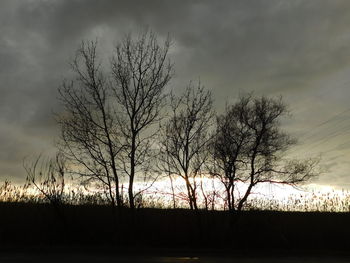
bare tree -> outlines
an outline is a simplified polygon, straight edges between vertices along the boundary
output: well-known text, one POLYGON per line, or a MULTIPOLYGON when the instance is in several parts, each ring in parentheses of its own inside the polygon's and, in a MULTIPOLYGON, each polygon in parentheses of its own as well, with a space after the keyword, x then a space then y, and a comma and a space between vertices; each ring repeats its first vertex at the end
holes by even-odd
POLYGON ((102 71, 100 62, 97 59, 96 42, 83 43, 77 52, 71 66, 76 78, 70 82, 65 81, 59 91, 61 101, 65 112, 58 117, 58 122, 61 127, 61 139, 60 146, 67 156, 73 163, 74 170, 71 171, 87 180, 102 183, 104 189, 108 198, 113 206, 118 205, 120 208, 123 204, 119 188, 120 177, 118 173, 116 161, 117 157, 123 146, 119 140, 119 125, 116 121, 115 110, 112 99, 111 87, 107 81, 107 75, 102 71))
POLYGON ((236 183, 242 180, 239 176, 240 171, 246 168, 246 162, 247 146, 251 137, 251 131, 247 124, 244 121, 244 113, 250 100, 250 97, 242 97, 239 102, 232 106, 227 106, 224 114, 217 116, 216 121, 216 127, 211 146, 213 161, 209 170, 214 177, 219 178, 223 185, 226 193, 226 203, 229 210, 235 210, 235 205, 236 183))
POLYGON ((208 131, 213 116, 212 107, 212 102, 211 93, 203 88, 199 82, 196 88, 190 83, 183 95, 179 97, 171 96, 171 108, 172 110, 170 118, 163 128, 161 142, 161 160, 163 164, 163 169, 167 174, 174 175, 181 178, 185 181, 189 205, 191 209, 198 209, 197 200, 197 188, 199 184, 196 180, 201 173, 202 167, 208 156, 207 151, 207 146, 210 139, 208 131))
POLYGON ((128 193, 130 209, 135 207, 135 198, 139 193, 134 193, 134 185, 135 179, 138 174, 142 174, 147 177, 151 168, 151 160, 153 157, 152 147, 157 130, 151 127, 161 119, 163 107, 165 103, 165 89, 172 76, 172 65, 167 58, 170 45, 170 41, 168 37, 162 47, 158 42, 156 37, 152 32, 147 32, 135 40, 131 36, 127 36, 116 48, 116 54, 113 59, 112 67, 114 82, 113 90, 118 106, 118 120, 124 147, 119 160, 122 165, 122 169, 129 179, 128 193))
POLYGON ((217 117, 217 125, 212 147, 213 164, 211 173, 219 178, 225 187, 228 206, 229 210, 242 210, 254 187, 260 183, 268 183, 296 185, 304 182, 315 176, 314 170, 316 162, 313 160, 285 160, 282 158, 284 152, 297 142, 281 130, 279 119, 288 113, 286 106, 281 99, 267 98, 266 97, 254 98, 251 95, 240 97, 238 102, 227 108, 225 113, 217 117), (241 183, 241 188, 236 186, 241 183))
POLYGON ((56 206, 62 204, 64 195, 65 181, 66 161, 64 157, 61 153, 57 153, 55 157, 46 159, 41 156, 37 158, 32 162, 24 162, 23 165, 25 169, 27 174, 26 181, 26 187, 33 185, 50 203, 56 206))

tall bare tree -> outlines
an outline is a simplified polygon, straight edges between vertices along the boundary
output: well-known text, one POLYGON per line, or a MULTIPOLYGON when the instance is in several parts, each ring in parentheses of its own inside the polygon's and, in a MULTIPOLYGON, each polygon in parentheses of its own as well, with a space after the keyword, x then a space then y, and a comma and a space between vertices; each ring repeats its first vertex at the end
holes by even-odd
POLYGON ((159 44, 155 35, 151 32, 147 32, 135 40, 129 34, 116 48, 116 54, 113 59, 112 66, 114 84, 113 89, 116 100, 118 104, 118 121, 123 141, 124 146, 120 160, 123 171, 129 178, 128 194, 130 207, 135 208, 135 197, 138 193, 134 193, 134 185, 135 179, 138 174, 142 174, 146 176, 151 167, 152 147, 157 130, 151 127, 161 119, 163 106, 165 105, 165 89, 172 76, 172 65, 168 59, 168 53, 170 45, 170 38, 166 39, 163 46, 159 44))
POLYGON ((238 102, 226 109, 226 112, 218 117, 216 130, 212 145, 213 167, 211 171, 215 176, 219 177, 225 187, 228 206, 229 210, 242 210, 254 188, 257 184, 264 183, 272 183, 279 184, 296 185, 304 182, 315 176, 314 169, 316 164, 315 160, 283 160, 283 153, 297 142, 288 135, 283 132, 280 126, 280 119, 288 113, 286 106, 281 99, 267 98, 265 97, 255 98, 249 95, 240 98, 238 102), (236 187, 240 183, 245 186, 236 187))
POLYGON ((183 95, 179 97, 171 96, 171 114, 170 118, 163 128, 161 143, 161 160, 163 164, 163 169, 167 174, 179 177, 184 180, 186 187, 189 205, 191 209, 198 209, 197 198, 197 188, 199 185, 196 180, 202 171, 203 165, 208 156, 207 152, 207 148, 210 138, 208 130, 213 117, 211 93, 203 88, 199 82, 196 88, 190 83, 183 95))
POLYGON ((119 176, 116 162, 118 154, 123 147, 119 140, 119 129, 115 114, 115 107, 111 98, 112 95, 110 85, 107 81, 108 78, 101 68, 101 64, 98 60, 96 51, 97 43, 93 42, 85 43, 83 42, 78 50, 74 59, 71 64, 72 70, 75 75, 75 79, 71 82, 65 81, 59 90, 60 98, 65 112, 58 117, 58 122, 61 127, 61 148, 73 163, 74 168, 72 172, 81 176, 87 180, 101 183, 106 194, 112 205, 122 206, 122 199, 119 188, 120 174, 119 176))

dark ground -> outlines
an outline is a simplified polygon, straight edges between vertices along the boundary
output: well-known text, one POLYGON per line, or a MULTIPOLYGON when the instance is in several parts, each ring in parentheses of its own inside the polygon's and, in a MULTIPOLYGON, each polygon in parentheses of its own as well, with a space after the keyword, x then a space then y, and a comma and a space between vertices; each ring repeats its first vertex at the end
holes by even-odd
POLYGON ((116 211, 107 206, 63 206, 56 209, 52 205, 13 203, 0 203, 0 262, 66 262, 77 262, 77 257, 85 262, 227 262, 236 262, 350 262, 350 213, 275 212, 271 211, 246 211, 239 216, 223 211, 203 211, 146 209, 116 211))
POLYGON ((78 262, 91 263, 95 262, 102 263, 112 262, 123 263, 232 263, 230 262, 239 263, 317 263, 341 263, 350 262, 350 257, 330 257, 308 256, 289 256, 283 257, 279 256, 275 257, 272 256, 268 257, 254 257, 249 256, 245 257, 239 256, 240 257, 230 256, 211 256, 187 257, 171 257, 139 256, 125 256, 97 254, 89 255, 80 253, 70 254, 35 254, 37 255, 29 254, 25 254, 10 255, 0 255, 0 262, 5 263, 23 262, 34 263, 48 262, 57 263, 74 263, 78 262))

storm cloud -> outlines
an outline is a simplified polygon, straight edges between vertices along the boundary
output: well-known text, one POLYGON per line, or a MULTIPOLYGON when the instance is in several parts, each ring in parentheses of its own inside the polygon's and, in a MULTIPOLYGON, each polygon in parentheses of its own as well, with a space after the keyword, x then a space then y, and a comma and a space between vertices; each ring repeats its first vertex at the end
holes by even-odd
POLYGON ((273 96, 281 95, 289 105, 293 118, 284 122, 285 129, 300 139, 300 144, 291 154, 306 157, 322 154, 322 164, 326 171, 319 180, 319 183, 350 187, 349 164, 350 150, 350 113, 349 109, 350 51, 350 2, 346 0, 318 1, 289 1, 285 0, 251 1, 177 1, 155 0, 146 1, 84 0, 3 0, 0 5, 0 178, 20 182, 25 178, 21 160, 28 156, 50 151, 59 132, 52 113, 61 110, 57 98, 57 89, 65 78, 70 78, 69 61, 82 40, 98 40, 101 57, 108 60, 114 46, 127 33, 137 33, 147 29, 154 31, 161 40, 169 34, 173 40, 171 58, 175 65, 175 76, 171 83, 171 88, 180 90, 191 80, 201 79, 202 83, 213 92, 217 112, 228 102, 234 101, 241 92, 252 92, 273 96))

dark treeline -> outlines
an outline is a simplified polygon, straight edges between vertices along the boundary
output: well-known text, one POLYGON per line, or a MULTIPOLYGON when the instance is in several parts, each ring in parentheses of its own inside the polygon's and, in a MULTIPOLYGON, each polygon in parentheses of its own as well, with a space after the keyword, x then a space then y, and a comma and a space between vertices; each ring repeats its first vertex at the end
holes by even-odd
POLYGON ((174 185, 174 180, 181 179, 186 187, 186 200, 190 209, 196 210, 200 207, 198 199, 204 200, 201 206, 207 210, 215 208, 215 203, 219 197, 224 203, 224 208, 233 211, 241 211, 245 206, 255 186, 262 183, 297 185, 306 181, 314 176, 315 160, 292 160, 284 158, 284 153, 297 142, 281 129, 280 120, 288 114, 287 108, 281 98, 256 97, 251 94, 242 95, 232 104, 227 105, 223 113, 214 114, 212 94, 199 83, 190 82, 182 94, 167 93, 167 87, 173 76, 173 65, 169 59, 170 39, 168 38, 161 44, 153 33, 147 32, 136 38, 127 35, 116 47, 107 65, 100 60, 97 50, 98 42, 83 42, 71 63, 74 78, 64 81, 59 90, 59 99, 64 110, 55 116, 62 132, 57 145, 59 152, 55 159, 47 160, 41 157, 31 163, 25 163, 28 184, 33 185, 52 203, 57 204, 61 202, 64 193, 65 177, 68 174, 83 184, 92 186, 102 191, 112 206, 120 208, 127 207, 134 208, 140 206, 143 193, 157 180, 167 178, 172 187, 173 209, 178 207, 174 185), (217 189, 213 188, 209 192, 204 179, 219 180, 222 184, 225 192, 219 194, 217 189), (134 184, 141 181, 146 185, 142 189, 136 188, 134 184))

